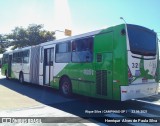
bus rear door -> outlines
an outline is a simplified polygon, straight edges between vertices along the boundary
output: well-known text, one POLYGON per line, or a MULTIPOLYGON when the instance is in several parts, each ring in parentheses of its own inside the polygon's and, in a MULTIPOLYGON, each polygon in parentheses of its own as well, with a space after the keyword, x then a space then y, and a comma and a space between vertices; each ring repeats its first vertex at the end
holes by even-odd
POLYGON ((50 83, 53 79, 53 69, 54 55, 54 48, 46 48, 48 49, 44 49, 44 66, 43 73, 44 71, 43 76, 44 74, 44 80, 43 81, 45 82, 42 82, 46 85, 50 86, 50 83))

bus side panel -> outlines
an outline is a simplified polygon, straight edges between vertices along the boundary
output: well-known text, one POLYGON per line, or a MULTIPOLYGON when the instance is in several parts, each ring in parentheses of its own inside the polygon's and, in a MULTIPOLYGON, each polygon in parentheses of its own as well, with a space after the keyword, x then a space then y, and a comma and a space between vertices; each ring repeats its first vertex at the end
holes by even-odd
POLYGON ((114 28, 114 40, 113 44, 114 42, 113 51, 113 99, 116 100, 120 100, 121 98, 120 93, 121 95, 120 89, 121 84, 122 86, 126 86, 128 82, 128 77, 127 72, 128 74, 127 56, 127 51, 126 38, 126 34, 122 34, 122 31, 125 30, 125 25, 120 25, 114 28))
MULTIPOLYGON (((94 86, 94 78, 95 78, 93 74, 94 74, 93 65, 93 63, 68 63, 56 76, 54 80, 55 80, 54 86, 55 85, 56 87, 57 82, 59 82, 60 77, 65 76, 63 75, 68 76, 71 81, 72 85, 72 92, 75 93, 87 96, 91 96, 91 87, 94 86)), ((58 65, 56 64, 55 64, 56 66, 58 65)), ((62 66, 63 68, 63 65, 62 66)))
POLYGON ((94 62, 95 66, 95 84, 91 89, 92 95, 93 93, 95 97, 100 98, 108 99, 112 99, 112 91, 113 85, 112 80, 113 76, 113 66, 112 68, 113 56, 112 54, 113 50, 113 33, 112 29, 110 29, 106 31, 103 31, 99 34, 95 36, 94 45, 95 58, 94 62))

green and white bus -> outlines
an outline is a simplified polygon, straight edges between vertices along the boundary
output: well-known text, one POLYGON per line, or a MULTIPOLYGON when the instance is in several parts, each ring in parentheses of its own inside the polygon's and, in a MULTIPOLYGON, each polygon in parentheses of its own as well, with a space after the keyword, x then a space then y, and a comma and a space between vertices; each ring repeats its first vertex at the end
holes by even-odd
POLYGON ((23 81, 31 83, 45 86, 49 86, 60 90, 66 97, 74 93, 96 98, 118 100, 124 101, 126 100, 145 97, 157 94, 158 92, 158 61, 159 55, 158 44, 158 40, 157 36, 155 32, 147 28, 141 26, 129 24, 120 24, 122 25, 113 26, 108 28, 95 31, 54 41, 47 42, 34 46, 20 49, 9 52, 3 53, 3 59, 2 74, 9 78, 14 78, 19 79, 20 82, 23 83, 23 81))

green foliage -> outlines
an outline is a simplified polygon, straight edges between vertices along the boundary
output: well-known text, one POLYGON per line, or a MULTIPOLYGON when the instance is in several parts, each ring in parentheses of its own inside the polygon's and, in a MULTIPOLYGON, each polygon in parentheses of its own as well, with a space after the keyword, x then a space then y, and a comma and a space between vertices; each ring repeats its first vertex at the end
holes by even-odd
POLYGON ((11 45, 15 46, 13 47, 15 48, 19 48, 29 46, 36 45, 44 42, 51 41, 55 39, 55 33, 53 32, 48 31, 44 30, 42 30, 43 26, 41 25, 31 24, 33 25, 29 25, 27 29, 26 29, 22 27, 16 27, 13 31, 12 29, 12 33, 7 36, 8 39, 12 40, 11 45))
POLYGON ((0 45, 0 54, 4 53, 6 50, 3 45, 0 45))
POLYGON ((0 35, 0 54, 5 52, 6 51, 5 46, 7 46, 7 42, 6 44, 7 41, 6 36, 1 34, 0 35))

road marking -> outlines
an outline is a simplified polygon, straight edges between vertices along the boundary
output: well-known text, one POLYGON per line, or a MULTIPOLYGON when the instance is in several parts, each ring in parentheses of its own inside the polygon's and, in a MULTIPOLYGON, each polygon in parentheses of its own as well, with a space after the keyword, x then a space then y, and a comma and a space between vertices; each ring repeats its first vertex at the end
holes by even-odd
POLYGON ((145 101, 144 100, 132 99, 132 100, 141 102, 151 104, 156 105, 160 105, 160 102, 155 102, 157 103, 153 102, 145 101))
POLYGON ((159 107, 157 106, 146 105, 142 107, 153 110, 158 111, 160 112, 160 105, 159 107))

